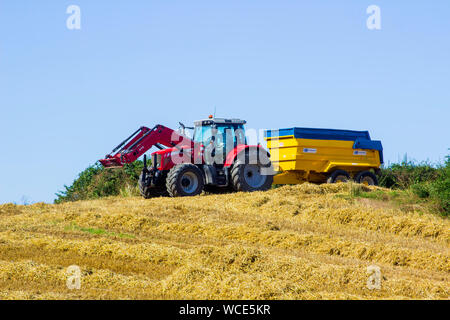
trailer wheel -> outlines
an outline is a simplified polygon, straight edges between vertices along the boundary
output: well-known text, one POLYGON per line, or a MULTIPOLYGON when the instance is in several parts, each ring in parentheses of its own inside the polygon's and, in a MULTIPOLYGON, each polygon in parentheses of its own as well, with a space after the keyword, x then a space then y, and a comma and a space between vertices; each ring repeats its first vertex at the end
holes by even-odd
POLYGON ((349 173, 344 170, 336 170, 331 174, 327 180, 327 183, 331 183, 348 182, 350 179, 350 177, 349 173))
POLYGON ((172 168, 169 172, 167 177, 166 184, 167 190, 170 196, 175 197, 193 196, 198 195, 203 191, 204 186, 203 177, 202 173, 198 167, 192 164, 179 164, 172 168))
POLYGON ((143 172, 141 172, 138 182, 139 189, 141 196, 145 198, 145 199, 149 199, 155 197, 165 196, 167 193, 165 187, 158 187, 152 186, 151 181, 151 176, 148 174, 145 175, 145 180, 143 172))
POLYGON ((236 163, 233 167, 231 171, 231 179, 232 185, 235 191, 251 192, 256 191, 265 191, 270 189, 272 185, 273 181, 273 175, 265 175, 261 174, 262 165, 256 164, 242 164, 236 163))
POLYGON ((355 180, 355 182, 369 186, 377 186, 378 184, 378 180, 376 176, 376 175, 369 171, 362 171, 357 174, 354 180, 355 180))

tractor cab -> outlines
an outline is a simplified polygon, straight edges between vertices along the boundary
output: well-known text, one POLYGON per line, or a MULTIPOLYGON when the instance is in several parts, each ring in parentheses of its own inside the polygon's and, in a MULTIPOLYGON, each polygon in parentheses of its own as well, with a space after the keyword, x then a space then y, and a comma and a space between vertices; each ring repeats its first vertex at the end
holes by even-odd
POLYGON ((196 121, 194 131, 193 140, 198 143, 202 144, 205 148, 206 161, 208 162, 208 156, 212 156, 215 160, 216 163, 224 163, 224 161, 229 152, 239 145, 246 144, 245 128, 246 120, 233 119, 213 118, 212 117, 208 119, 196 121))
POLYGON ((227 144, 231 141, 232 147, 241 144, 246 144, 245 130, 244 126, 247 122, 245 120, 216 118, 210 118, 205 120, 200 120, 195 122, 194 135, 193 140, 198 143, 202 143, 206 147, 212 140, 217 145, 222 143, 227 144))

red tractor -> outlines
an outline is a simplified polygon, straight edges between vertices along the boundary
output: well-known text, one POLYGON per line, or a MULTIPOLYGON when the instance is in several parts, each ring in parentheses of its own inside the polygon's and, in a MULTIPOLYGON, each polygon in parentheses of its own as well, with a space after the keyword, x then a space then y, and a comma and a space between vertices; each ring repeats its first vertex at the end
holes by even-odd
POLYGON ((237 119, 211 118, 195 122, 195 128, 189 128, 180 123, 181 128, 180 133, 161 125, 157 125, 152 129, 145 127, 140 128, 118 146, 100 162, 105 168, 121 167, 125 164, 134 162, 144 154, 144 168, 139 179, 139 188, 143 197, 148 198, 164 195, 168 195, 173 197, 198 195, 204 191, 214 193, 232 190, 237 191, 250 191, 268 190, 272 185, 274 173, 269 154, 261 145, 247 145, 244 126, 246 121, 237 119), (145 153, 154 146, 161 150, 152 153, 151 166, 147 166, 147 159, 145 153), (194 129, 193 140, 185 135, 185 129, 194 129))

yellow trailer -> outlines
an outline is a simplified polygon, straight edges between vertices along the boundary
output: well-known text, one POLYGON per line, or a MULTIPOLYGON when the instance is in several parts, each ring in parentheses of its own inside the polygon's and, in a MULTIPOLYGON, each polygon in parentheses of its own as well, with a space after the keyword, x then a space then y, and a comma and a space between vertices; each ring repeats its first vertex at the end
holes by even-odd
POLYGON ((275 169, 278 173, 274 178, 274 184, 296 184, 306 182, 327 183, 343 182, 353 179, 357 182, 369 185, 377 185, 378 181, 376 176, 383 161, 383 149, 380 141, 371 140, 370 136, 368 131, 360 131, 310 128, 290 128, 286 129, 270 130, 265 131, 265 139, 271 155, 271 160, 275 169))

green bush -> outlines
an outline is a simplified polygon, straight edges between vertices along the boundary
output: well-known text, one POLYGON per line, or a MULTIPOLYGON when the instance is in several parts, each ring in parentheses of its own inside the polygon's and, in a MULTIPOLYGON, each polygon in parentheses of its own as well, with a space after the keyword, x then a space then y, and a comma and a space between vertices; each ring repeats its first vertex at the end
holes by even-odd
POLYGON ((381 174, 379 181, 380 186, 388 188, 392 188, 407 189, 413 185, 433 181, 441 175, 442 167, 438 166, 434 166, 426 162, 416 164, 410 161, 411 162, 405 162, 398 164, 393 164, 387 168, 381 169, 381 174))
POLYGON ((447 157, 446 165, 442 169, 441 173, 437 180, 432 183, 431 188, 431 197, 435 199, 439 205, 443 215, 448 217, 450 214, 450 157, 447 157))
POLYGON ((416 183, 418 184, 413 184, 411 187, 411 191, 420 198, 424 199, 425 198, 429 198, 430 196, 430 188, 429 184, 421 183, 416 183))
POLYGON ((99 162, 93 165, 81 172, 75 181, 69 186, 64 185, 64 190, 57 193, 55 203, 60 203, 70 201, 74 201, 101 198, 101 197, 123 195, 131 195, 135 192, 139 177, 143 167, 143 161, 137 161, 131 164, 126 164, 123 168, 105 169, 99 162))
POLYGON ((410 161, 392 165, 387 168, 382 168, 379 180, 380 186, 395 189, 408 190, 413 194, 422 199, 428 199, 434 202, 442 215, 446 216, 450 215, 450 155, 446 160, 445 164, 434 166, 428 163, 422 163, 416 164, 410 161))

